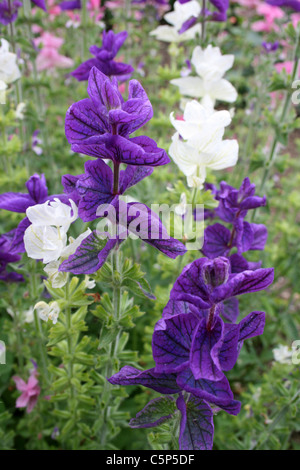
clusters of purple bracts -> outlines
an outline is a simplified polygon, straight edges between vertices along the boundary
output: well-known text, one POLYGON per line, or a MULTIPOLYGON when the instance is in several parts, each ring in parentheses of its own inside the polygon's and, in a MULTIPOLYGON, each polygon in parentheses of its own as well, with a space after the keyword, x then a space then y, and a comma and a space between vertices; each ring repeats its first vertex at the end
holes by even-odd
MULTIPOLYGON (((187 450, 211 449, 213 444, 213 411, 216 407, 236 416, 240 410, 240 402, 235 400, 225 373, 234 367, 244 341, 249 338, 262 334, 265 322, 265 312, 255 311, 246 316, 240 323, 236 323, 239 313, 238 295, 255 292, 265 289, 273 282, 274 269, 260 269, 260 263, 250 263, 240 254, 250 250, 263 250, 268 235, 264 225, 250 224, 244 220, 249 209, 254 209, 265 205, 266 199, 255 196, 255 186, 246 178, 238 191, 222 181, 219 192, 213 185, 209 186, 219 203, 218 208, 213 212, 206 213, 206 219, 218 217, 232 225, 231 230, 218 223, 205 228, 204 245, 202 251, 206 257, 196 260, 185 268, 175 283, 170 294, 170 299, 154 329, 152 348, 155 365, 153 369, 143 371, 127 366, 108 380, 113 384, 124 385, 143 385, 170 397, 169 401, 175 403, 181 414, 179 442, 180 449, 187 450), (238 253, 230 254, 232 248, 236 249, 238 253), (179 394, 177 400, 171 397, 175 394, 179 394)), ((172 417, 172 413, 156 419, 159 411, 159 399, 155 399, 131 421, 132 427, 153 427, 172 417)))
MULTIPOLYGON (((115 77, 120 81, 124 81, 129 79, 134 70, 134 69, 131 65, 115 61, 114 59, 128 36, 128 32, 124 31, 116 34, 111 30, 107 32, 103 32, 102 48, 95 45, 90 47, 90 53, 96 57, 89 59, 81 64, 81 65, 70 74, 80 81, 88 80, 91 69, 95 67, 107 76, 110 77, 115 77)), ((67 4, 71 2, 63 2, 67 4)))
POLYGON ((127 203, 119 197, 128 189, 151 174, 154 167, 169 163, 169 158, 163 149, 158 148, 155 141, 146 136, 130 137, 130 135, 149 121, 153 115, 152 107, 146 93, 138 81, 130 80, 128 88, 128 101, 124 100, 118 88, 117 78, 110 79, 94 66, 89 74, 88 89, 89 98, 73 104, 67 113, 65 124, 66 136, 73 150, 97 158, 97 160, 85 162, 85 173, 77 176, 66 175, 61 179, 66 193, 78 206, 79 217, 85 222, 105 217, 105 213, 99 213, 99 207, 109 207, 115 210, 116 220, 111 220, 109 214, 107 218, 121 227, 121 232, 112 237, 108 233, 104 234, 95 230, 85 239, 73 255, 59 266, 61 271, 69 271, 75 274, 92 273, 99 269, 105 262, 110 251, 127 238, 134 221, 138 221, 138 229, 134 234, 170 257, 174 258, 185 253, 186 249, 181 242, 169 237, 158 216, 143 204, 127 203), (113 171, 103 160, 112 160, 113 171), (121 163, 127 165, 126 170, 120 170, 121 163))
MULTIPOLYGON (((49 196, 44 174, 41 175, 33 174, 26 183, 27 193, 13 192, 7 192, 0 195, 0 209, 25 214, 27 209, 32 206, 46 202, 58 198, 64 203, 69 204, 69 199, 65 194, 49 196)), ((19 224, 17 228, 8 233, 4 234, 0 237, 0 279, 4 281, 16 282, 24 279, 17 273, 7 273, 6 268, 8 263, 17 262, 22 258, 18 254, 25 252, 24 241, 23 241, 25 230, 29 227, 30 222, 26 216, 19 224)))

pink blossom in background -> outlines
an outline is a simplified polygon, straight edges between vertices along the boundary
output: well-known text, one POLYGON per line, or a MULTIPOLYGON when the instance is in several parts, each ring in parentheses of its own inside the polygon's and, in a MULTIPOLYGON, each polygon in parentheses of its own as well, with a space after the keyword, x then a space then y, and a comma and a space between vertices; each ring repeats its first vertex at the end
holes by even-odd
POLYGON ((40 37, 34 40, 36 46, 37 45, 42 44, 42 48, 38 55, 36 60, 37 66, 38 71, 48 70, 52 70, 56 68, 70 68, 74 65, 74 61, 70 58, 59 54, 58 50, 65 41, 61 38, 57 37, 45 31, 40 37))
POLYGON ((61 9, 57 3, 57 1, 55 0, 47 0, 47 9, 48 15, 50 20, 53 21, 55 17, 60 15, 61 13, 61 9))
MULTIPOLYGON (((283 70, 285 70, 287 74, 291 75, 293 71, 294 65, 294 61, 285 61, 287 62, 283 62, 275 64, 275 67, 278 73, 279 73, 283 70)), ((300 69, 298 75, 300 76, 300 69)))
POLYGON ((18 398, 16 402, 16 408, 26 408, 27 413, 30 413, 32 411, 36 404, 41 391, 39 385, 38 386, 37 373, 34 369, 31 373, 27 383, 24 380, 17 376, 14 376, 13 379, 15 381, 17 389, 22 392, 18 398))
POLYGON ((265 32, 278 31, 279 29, 278 25, 274 24, 276 19, 281 19, 285 16, 284 11, 280 8, 276 7, 266 4, 260 4, 257 8, 257 12, 259 15, 264 16, 264 19, 253 23, 251 27, 255 31, 260 32, 264 31, 265 32))
POLYGON ((104 16, 105 7, 101 7, 101 0, 89 0, 88 5, 88 9, 90 12, 90 16, 91 18, 95 17, 97 22, 98 21, 101 20, 104 16))

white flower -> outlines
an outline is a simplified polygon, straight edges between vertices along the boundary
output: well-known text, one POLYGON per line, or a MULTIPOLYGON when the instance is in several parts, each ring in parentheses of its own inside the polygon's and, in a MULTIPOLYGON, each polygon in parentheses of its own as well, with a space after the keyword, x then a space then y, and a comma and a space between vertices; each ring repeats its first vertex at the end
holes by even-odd
POLYGON ((184 121, 175 120, 172 113, 170 117, 172 123, 178 132, 172 137, 172 143, 169 150, 170 155, 183 173, 186 175, 189 187, 202 189, 206 176, 206 169, 218 170, 234 166, 238 158, 238 144, 236 140, 222 140, 225 128, 231 123, 230 113, 226 111, 213 112, 204 108, 201 104, 196 101, 187 103, 184 115, 184 121))
POLYGON ((61 263, 60 259, 56 261, 52 261, 45 266, 44 269, 48 276, 48 279, 50 283, 53 288, 61 288, 66 284, 68 277, 68 273, 66 272, 60 272, 59 269, 61 263))
POLYGON ((291 360, 293 353, 292 349, 290 349, 286 346, 284 345, 280 345, 272 351, 274 356, 275 361, 276 361, 283 364, 291 364, 291 360))
POLYGON ((50 302, 48 305, 45 301, 40 301, 35 305, 34 310, 37 310, 37 313, 40 318, 45 321, 47 321, 50 319, 55 325, 57 322, 58 316, 60 311, 60 307, 56 301, 50 302))
POLYGON ((28 308, 30 309, 24 311, 20 313, 19 311, 15 312, 10 308, 7 308, 7 311, 12 318, 13 318, 16 316, 18 317, 21 322, 30 323, 32 323, 34 319, 34 315, 33 314, 34 310, 33 307, 28 308))
POLYGON ((22 120, 24 119, 24 115, 23 113, 26 107, 26 103, 22 102, 18 104, 15 112, 16 114, 16 118, 22 120))
POLYGON ((222 78, 226 71, 232 67, 234 60, 234 55, 222 55, 219 48, 209 45, 204 51, 199 45, 194 49, 191 61, 197 71, 198 77, 192 76, 185 77, 171 80, 171 84, 178 86, 181 94, 195 98, 202 98, 202 102, 209 108, 213 108, 216 100, 230 102, 234 102, 237 98, 237 92, 230 82, 226 79, 222 78))
POLYGON ((77 219, 78 215, 78 210, 76 204, 70 199, 71 208, 69 205, 62 203, 59 199, 55 198, 54 201, 47 201, 42 204, 38 204, 30 207, 26 210, 26 214, 31 223, 37 226, 48 226, 63 227, 66 233, 71 223, 77 219))
POLYGON ((62 252, 66 245, 67 237, 65 230, 61 227, 44 226, 32 224, 26 229, 24 236, 24 242, 26 251, 29 257, 35 259, 41 259, 46 264, 52 261, 57 261, 60 257, 62 252))
POLYGON ((183 41, 195 38, 196 34, 201 34, 201 28, 200 24, 197 24, 180 35, 179 32, 182 26, 187 20, 193 16, 198 17, 200 13, 201 8, 199 3, 195 0, 191 0, 191 1, 185 4, 181 4, 177 0, 174 5, 174 11, 165 14, 164 18, 171 26, 166 25, 162 26, 159 26, 154 30, 150 32, 150 35, 154 36, 158 39, 165 42, 183 42, 183 41))
MULTIPOLYGON (((54 260, 49 263, 44 267, 44 271, 47 273, 49 282, 50 282, 53 288, 61 288, 67 283, 68 273, 59 271, 59 267, 62 262, 62 259, 58 260, 54 260)), ((66 258, 73 254, 80 245, 83 240, 92 232, 89 228, 87 231, 86 231, 75 239, 71 237, 69 239, 69 245, 65 246, 61 251, 61 258, 66 258)), ((93 288, 95 284, 90 287, 86 288, 93 288)))
POLYGON ((17 58, 16 54, 9 52, 9 45, 8 41, 2 38, 1 40, 0 55, 0 80, 8 84, 9 84, 20 78, 21 74, 19 68, 17 64, 17 58))

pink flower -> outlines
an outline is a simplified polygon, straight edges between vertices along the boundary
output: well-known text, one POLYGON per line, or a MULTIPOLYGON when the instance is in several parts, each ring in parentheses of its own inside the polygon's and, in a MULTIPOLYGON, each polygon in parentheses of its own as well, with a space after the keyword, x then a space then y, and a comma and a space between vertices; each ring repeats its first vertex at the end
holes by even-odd
POLYGON ((42 44, 43 46, 36 59, 38 71, 48 70, 52 70, 56 68, 70 68, 74 66, 74 61, 70 58, 59 54, 58 50, 62 45, 64 41, 63 39, 55 36, 45 31, 39 38, 35 39, 35 45, 42 44))
POLYGON ((257 13, 262 16, 264 16, 264 20, 257 21, 252 24, 252 29, 259 32, 263 31, 268 32, 274 31, 278 31, 279 29, 278 25, 274 24, 276 19, 282 19, 284 16, 284 11, 280 8, 266 4, 262 4, 257 7, 257 13))
MULTIPOLYGON (((279 73, 283 70, 285 70, 288 75, 291 75, 293 71, 294 65, 294 61, 285 61, 287 62, 282 62, 275 64, 275 67, 278 73, 279 73)), ((299 78, 300 76, 300 69, 299 71, 299 78)))
POLYGON ((32 371, 27 383, 23 381, 20 377, 14 375, 13 380, 15 381, 17 389, 23 393, 18 397, 16 403, 16 408, 26 408, 27 413, 30 413, 32 411, 36 404, 41 391, 38 382, 37 377, 36 379, 37 374, 36 370, 32 371))

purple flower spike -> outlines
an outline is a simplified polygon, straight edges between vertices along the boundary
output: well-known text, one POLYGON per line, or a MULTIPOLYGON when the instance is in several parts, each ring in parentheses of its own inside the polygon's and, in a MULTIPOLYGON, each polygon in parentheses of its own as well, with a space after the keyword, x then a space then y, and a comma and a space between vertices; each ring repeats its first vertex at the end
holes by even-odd
MULTIPOLYGON (((90 53, 96 57, 89 59, 83 63, 75 70, 70 74, 80 81, 88 80, 91 69, 95 67, 104 74, 110 77, 115 77, 120 81, 124 81, 130 78, 131 75, 134 70, 131 65, 118 62, 113 60, 122 46, 128 35, 129 34, 125 31, 116 34, 112 31, 103 33, 103 38, 102 47, 100 48, 95 45, 90 47, 90 53)), ((63 2, 60 6, 64 5, 64 9, 71 9, 67 8, 67 4, 80 4, 75 8, 81 8, 81 3, 76 1, 74 2, 63 2)))

